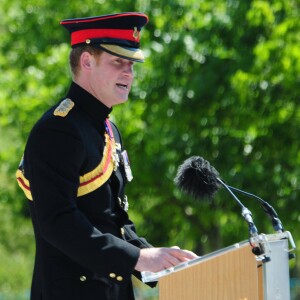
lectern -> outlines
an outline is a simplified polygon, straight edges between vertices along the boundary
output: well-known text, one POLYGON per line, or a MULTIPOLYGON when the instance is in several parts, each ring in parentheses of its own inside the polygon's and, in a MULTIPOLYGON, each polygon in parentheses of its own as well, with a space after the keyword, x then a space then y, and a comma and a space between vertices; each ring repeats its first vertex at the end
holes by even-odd
POLYGON ((159 300, 272 300, 279 299, 286 300, 290 299, 289 272, 289 260, 291 256, 291 252, 296 248, 290 232, 286 232, 273 234, 269 235, 261 234, 244 241, 181 264, 175 267, 157 273, 147 272, 142 272, 142 278, 144 282, 159 281, 159 300))

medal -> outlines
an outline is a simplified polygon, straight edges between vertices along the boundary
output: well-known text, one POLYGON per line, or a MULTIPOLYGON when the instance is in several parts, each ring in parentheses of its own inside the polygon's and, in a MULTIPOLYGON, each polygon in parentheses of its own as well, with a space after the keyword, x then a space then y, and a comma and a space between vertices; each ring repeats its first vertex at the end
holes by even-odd
POLYGON ((126 212, 127 212, 129 208, 129 206, 128 199, 126 195, 124 195, 123 200, 119 197, 118 196, 119 204, 126 212))
POLYGON ((132 181, 133 177, 132 172, 130 166, 130 164, 127 152, 125 149, 121 154, 122 155, 122 159, 124 167, 126 178, 128 182, 132 181))

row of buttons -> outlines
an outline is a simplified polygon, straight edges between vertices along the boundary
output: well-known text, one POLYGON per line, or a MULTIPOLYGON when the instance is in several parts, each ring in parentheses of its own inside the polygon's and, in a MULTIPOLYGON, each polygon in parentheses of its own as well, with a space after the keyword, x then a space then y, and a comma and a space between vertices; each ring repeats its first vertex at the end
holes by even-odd
POLYGON ((114 273, 110 273, 109 276, 110 278, 114 279, 114 278, 118 281, 123 281, 123 277, 122 276, 118 276, 114 273))
MULTIPOLYGON (((119 282, 123 281, 123 277, 122 276, 118 276, 114 273, 110 273, 109 276, 110 278, 115 279, 118 281, 121 281, 119 282)), ((87 277, 85 276, 80 276, 79 280, 80 278, 80 282, 81 281, 83 282, 87 280, 87 277)))

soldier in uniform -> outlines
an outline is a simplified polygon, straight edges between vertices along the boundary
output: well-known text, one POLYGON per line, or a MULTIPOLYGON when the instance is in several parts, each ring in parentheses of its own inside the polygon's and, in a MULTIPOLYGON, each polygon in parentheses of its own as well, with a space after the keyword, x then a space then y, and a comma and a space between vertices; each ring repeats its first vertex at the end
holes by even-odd
POLYGON ((139 46, 141 28, 148 22, 148 17, 141 13, 121 13, 96 17, 63 20, 61 24, 70 32, 72 48, 70 55, 70 63, 72 74, 72 82, 66 96, 44 114, 31 131, 17 174, 18 183, 28 199, 36 241, 36 253, 31 292, 31 300, 97 300, 119 300, 134 299, 131 278, 132 273, 140 278, 140 271, 159 271, 196 257, 194 253, 174 247, 154 248, 145 239, 138 236, 127 214, 128 204, 124 188, 132 178, 127 153, 124 149, 118 129, 108 118, 113 106, 127 101, 133 78, 133 62, 143 62, 144 58, 139 46))

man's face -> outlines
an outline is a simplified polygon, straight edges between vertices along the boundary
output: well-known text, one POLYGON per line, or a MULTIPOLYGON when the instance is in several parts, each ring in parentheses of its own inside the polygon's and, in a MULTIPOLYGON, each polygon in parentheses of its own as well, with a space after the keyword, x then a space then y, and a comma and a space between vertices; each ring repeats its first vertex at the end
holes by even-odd
POLYGON ((91 59, 92 67, 88 83, 89 85, 89 90, 96 98, 107 106, 110 107, 127 101, 128 97, 132 84, 134 76, 133 71, 133 62, 110 54, 104 51, 99 57, 92 56, 92 61, 91 59))

